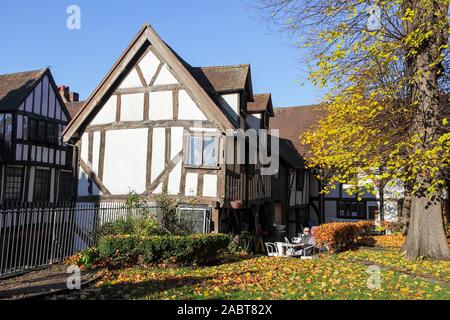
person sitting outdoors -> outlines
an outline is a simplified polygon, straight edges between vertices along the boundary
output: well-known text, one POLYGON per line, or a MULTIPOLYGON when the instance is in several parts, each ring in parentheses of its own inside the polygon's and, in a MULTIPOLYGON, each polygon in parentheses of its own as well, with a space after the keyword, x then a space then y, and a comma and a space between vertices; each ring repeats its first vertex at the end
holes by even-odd
POLYGON ((308 244, 308 242, 311 237, 310 228, 306 227, 303 230, 303 232, 300 243, 303 244, 308 244))

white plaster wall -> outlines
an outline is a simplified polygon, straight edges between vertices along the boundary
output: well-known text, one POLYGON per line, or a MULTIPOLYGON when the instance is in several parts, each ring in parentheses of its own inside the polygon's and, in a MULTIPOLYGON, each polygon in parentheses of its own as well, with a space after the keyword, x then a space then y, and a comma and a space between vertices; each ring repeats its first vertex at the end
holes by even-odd
POLYGON ((197 173, 194 173, 190 172, 186 174, 186 178, 185 193, 186 196, 197 196, 198 175, 197 173))
POLYGON ((100 132, 94 132, 93 135, 93 150, 92 169, 96 175, 97 174, 98 174, 99 161, 100 147, 100 142, 101 136, 100 132))
POLYGON ((168 184, 168 193, 172 195, 176 195, 179 193, 180 189, 181 174, 182 168, 182 164, 181 162, 177 164, 177 165, 171 172, 169 175, 168 184))
POLYGON ((152 155, 151 176, 151 180, 153 183, 165 168, 165 128, 153 128, 153 139, 151 157, 152 155))
POLYGON ((40 114, 41 102, 41 94, 42 82, 39 82, 39 83, 36 87, 34 91, 35 96, 34 101, 34 113, 39 114, 40 114))
POLYGON ((203 192, 203 196, 208 197, 216 197, 217 195, 217 175, 213 174, 206 174, 204 175, 203 192))
POLYGON ((22 139, 23 135, 23 117, 22 115, 18 115, 17 118, 17 131, 16 129, 17 137, 18 139, 22 139))
POLYGON ((23 159, 24 161, 28 161, 28 145, 23 145, 23 159))
POLYGON ((37 162, 41 162, 42 160, 42 147, 40 146, 39 145, 36 149, 36 160, 37 162))
POLYGON ((42 162, 47 163, 49 162, 48 153, 49 153, 49 149, 47 147, 43 147, 42 152, 42 162))
POLYGON ((50 88, 49 97, 49 117, 54 118, 55 116, 55 102, 56 96, 54 91, 52 87, 50 88))
POLYGON ((17 144, 16 147, 16 153, 15 158, 17 161, 21 161, 22 159, 22 146, 21 144, 17 144))
POLYGON ((233 119, 237 120, 239 116, 239 94, 225 94, 220 97, 219 101, 222 107, 231 115, 233 119))
POLYGON ((173 99, 171 91, 163 91, 161 92, 154 92, 150 93, 149 118, 151 120, 173 120, 173 99))
POLYGON ((100 110, 92 121, 91 123, 92 125, 107 124, 115 122, 116 118, 116 113, 117 97, 113 95, 110 98, 100 110))
POLYGON ((146 185, 146 170, 148 129, 127 129, 125 130, 115 130, 106 132, 105 143, 105 156, 103 180, 106 188, 114 195, 122 195, 127 194, 131 189, 138 193, 144 193, 146 185))
POLYGON ((26 102, 25 110, 28 112, 33 112, 33 93, 32 93, 27 97, 26 102))
POLYGON ((177 84, 179 83, 175 77, 174 77, 166 63, 164 64, 154 84, 155 85, 162 85, 173 84, 177 84))
POLYGON ((142 84, 138 74, 135 68, 134 67, 126 77, 122 83, 119 88, 121 89, 130 88, 135 88, 142 87, 142 84))
POLYGON ((180 90, 179 93, 179 111, 178 118, 181 120, 207 120, 205 114, 201 111, 193 100, 185 90, 180 90))
POLYGON ((144 93, 138 93, 136 94, 126 94, 121 96, 121 104, 120 121, 136 121, 143 120, 144 102, 144 93))
POLYGON ((170 159, 173 159, 179 152, 183 150, 183 146, 184 128, 182 127, 175 127, 171 128, 171 142, 170 159))
POLYGON ((147 86, 148 85, 155 74, 160 63, 160 60, 152 53, 154 52, 149 51, 141 60, 139 64, 139 68, 140 67, 146 81, 147 86))
POLYGON ((88 182, 88 177, 86 173, 80 168, 79 172, 78 183, 78 190, 77 195, 80 196, 87 196, 89 195, 88 190, 89 183, 88 182))
MULTIPOLYGON (((89 144, 89 140, 88 133, 84 133, 82 136, 81 146, 81 150, 80 155, 81 159, 86 163, 88 163, 88 156, 89 144)), ((58 154, 57 157, 58 159, 58 154)))
POLYGON ((48 114, 48 100, 49 84, 49 80, 47 76, 45 76, 42 81, 42 115, 47 116, 48 114))

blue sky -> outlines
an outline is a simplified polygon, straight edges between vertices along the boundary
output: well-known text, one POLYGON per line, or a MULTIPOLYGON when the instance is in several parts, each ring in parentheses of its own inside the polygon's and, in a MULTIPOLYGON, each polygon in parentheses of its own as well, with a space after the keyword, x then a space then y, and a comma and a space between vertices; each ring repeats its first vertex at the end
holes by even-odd
POLYGON ((303 53, 292 45, 296 39, 290 39, 281 34, 271 31, 267 24, 260 19, 260 13, 247 3, 241 0, 193 0, 189 1, 177 0, 130 0, 112 1, 96 0, 10 1, 0 0, 0 74, 50 67, 58 85, 63 84, 69 85, 73 91, 79 92, 82 99, 87 98, 144 23, 150 23, 163 39, 170 45, 188 62, 194 66, 202 66, 251 63, 254 93, 272 92, 275 107, 317 103, 320 98, 319 91, 306 81, 306 66, 299 62, 303 53), (74 4, 81 8, 81 30, 70 30, 66 28, 67 7, 74 4))

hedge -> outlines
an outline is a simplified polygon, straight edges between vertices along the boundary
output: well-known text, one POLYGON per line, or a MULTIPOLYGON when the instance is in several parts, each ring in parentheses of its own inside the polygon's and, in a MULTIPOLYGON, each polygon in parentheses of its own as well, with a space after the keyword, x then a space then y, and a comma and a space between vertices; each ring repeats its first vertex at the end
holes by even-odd
POLYGON ((116 264, 125 264, 135 262, 146 264, 165 262, 173 263, 181 265, 196 264, 200 265, 214 262, 217 258, 220 251, 229 245, 230 240, 227 235, 219 234, 208 234, 206 235, 174 236, 161 236, 143 237, 135 235, 128 235, 107 236, 100 239, 98 248, 101 258, 109 258, 116 264))
POLYGON ((365 237, 368 236, 373 225, 370 221, 362 221, 360 222, 339 222, 324 224, 315 228, 314 237, 317 245, 326 247, 329 252, 334 253, 347 249, 361 237, 365 237))

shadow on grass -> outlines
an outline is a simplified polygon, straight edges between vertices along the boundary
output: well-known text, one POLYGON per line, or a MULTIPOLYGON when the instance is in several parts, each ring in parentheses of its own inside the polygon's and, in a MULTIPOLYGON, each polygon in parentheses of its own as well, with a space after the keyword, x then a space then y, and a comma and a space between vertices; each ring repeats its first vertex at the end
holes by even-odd
POLYGON ((213 277, 191 277, 186 277, 171 279, 157 279, 147 280, 140 282, 126 282, 111 284, 106 284, 96 288, 91 288, 56 297, 59 300, 72 299, 95 300, 142 300, 164 291, 183 288, 184 287, 192 287, 195 285, 211 279, 213 277))

